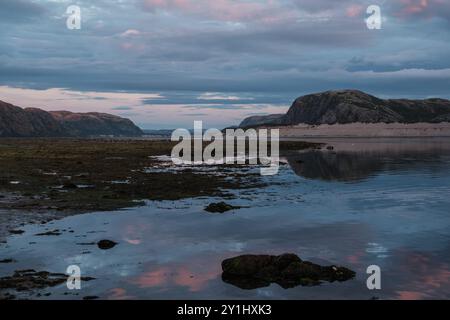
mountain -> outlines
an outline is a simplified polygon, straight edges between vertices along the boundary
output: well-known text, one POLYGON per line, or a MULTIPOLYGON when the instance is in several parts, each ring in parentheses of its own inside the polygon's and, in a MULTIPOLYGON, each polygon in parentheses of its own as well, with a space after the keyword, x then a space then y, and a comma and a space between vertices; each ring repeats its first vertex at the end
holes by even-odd
POLYGON ((284 115, 271 115, 263 117, 251 117, 244 120, 240 126, 243 127, 267 125, 291 125, 306 124, 313 125, 328 124, 367 123, 412 123, 425 122, 429 123, 450 122, 450 101, 443 99, 409 100, 407 99, 390 99, 384 100, 357 90, 342 90, 340 91, 329 91, 321 93, 306 95, 295 100, 288 112, 284 115))
POLYGON ((284 119, 285 115, 283 114, 271 114, 273 115, 261 116, 255 116, 249 117, 243 120, 240 125, 239 127, 243 128, 256 126, 265 125, 283 125, 284 123, 284 119))
POLYGON ((100 113, 74 113, 66 111, 55 111, 49 112, 35 108, 28 108, 24 109, 2 101, 0 101, 0 137, 82 137, 106 135, 123 136, 141 136, 143 133, 131 120, 108 114, 100 113))

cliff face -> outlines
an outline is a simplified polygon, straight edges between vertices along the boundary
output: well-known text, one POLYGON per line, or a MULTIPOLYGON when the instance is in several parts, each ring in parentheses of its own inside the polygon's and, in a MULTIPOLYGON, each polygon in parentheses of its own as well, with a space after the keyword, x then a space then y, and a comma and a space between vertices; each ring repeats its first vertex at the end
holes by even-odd
POLYGON ((271 114, 273 115, 261 116, 254 116, 247 118, 243 121, 241 123, 239 127, 243 128, 264 125, 283 125, 284 117, 286 116, 283 114, 271 114))
POLYGON ((65 129, 69 134, 71 136, 81 136, 104 135, 127 136, 141 136, 143 133, 131 120, 108 114, 102 113, 73 113, 65 111, 55 111, 50 113, 65 129))
MULTIPOLYGON (((343 90, 341 91, 329 91, 321 93, 308 95, 296 99, 287 114, 276 120, 276 124, 285 125, 310 124, 311 125, 330 124, 343 124, 359 122, 362 123, 410 123, 427 122, 431 123, 444 122, 448 122, 450 118, 450 101, 442 99, 412 100, 402 99, 395 99, 383 100, 360 91, 354 90, 343 90)), ((258 125, 274 125, 273 116, 258 119, 258 125)), ((252 118, 247 118, 243 123, 252 123, 252 118)))
POLYGON ((31 108, 23 109, 5 102, 0 101, 0 137, 82 137, 104 135, 127 136, 138 136, 142 135, 142 131, 129 120, 119 117, 107 114, 95 113, 88 113, 84 114, 67 112, 68 111, 47 112, 41 109, 31 108))

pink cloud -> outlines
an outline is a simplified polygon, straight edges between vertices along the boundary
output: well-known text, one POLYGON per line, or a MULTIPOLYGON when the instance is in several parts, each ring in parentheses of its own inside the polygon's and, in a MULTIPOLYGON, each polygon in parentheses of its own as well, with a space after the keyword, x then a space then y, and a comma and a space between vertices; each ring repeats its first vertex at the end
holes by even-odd
POLYGON ((209 19, 222 21, 245 22, 251 20, 266 20, 271 21, 279 13, 286 14, 285 10, 277 0, 268 0, 264 1, 250 0, 245 1, 243 0, 165 0, 144 0, 144 7, 153 12, 158 10, 171 11, 175 11, 182 14, 200 16, 209 19))
POLYGON ((450 20, 450 16, 449 3, 445 0, 399 0, 399 7, 396 13, 397 16, 404 17, 426 17, 424 18, 440 17, 445 19, 450 20))
POLYGON ((346 15, 349 17, 354 17, 358 16, 362 14, 364 10, 364 7, 361 5, 352 5, 348 7, 346 11, 346 15))
POLYGON ((405 14, 414 14, 422 12, 427 9, 427 8, 429 4, 429 0, 401 0, 401 2, 404 6, 403 10, 401 11, 405 14))

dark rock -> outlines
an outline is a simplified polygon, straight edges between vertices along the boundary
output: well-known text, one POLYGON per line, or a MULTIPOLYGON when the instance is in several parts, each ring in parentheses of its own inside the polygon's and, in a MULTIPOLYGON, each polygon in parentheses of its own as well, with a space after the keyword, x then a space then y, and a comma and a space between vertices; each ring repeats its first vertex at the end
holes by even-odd
POLYGON ((35 235, 37 236, 58 236, 62 234, 59 229, 54 229, 56 230, 48 231, 43 233, 39 233, 35 235))
POLYGON ((325 149, 332 151, 330 150, 334 150, 334 147, 332 146, 327 146, 327 148, 325 149))
MULTIPOLYGON (((51 273, 46 271, 42 271, 38 272, 32 269, 27 270, 21 270, 15 271, 13 275, 11 276, 0 278, 0 289, 13 289, 19 291, 26 291, 36 289, 43 289, 49 287, 53 287, 61 284, 67 281, 69 275, 57 273, 51 273)), ((81 280, 84 281, 89 281, 94 280, 94 278, 86 277, 82 277, 81 280)))
POLYGON ((12 259, 2 259, 4 260, 0 260, 0 263, 6 264, 18 262, 16 260, 12 259))
POLYGON ((86 296, 82 298, 84 299, 82 300, 95 300, 100 298, 97 296, 86 296))
POLYGON ((302 261, 296 254, 284 254, 279 256, 261 255, 245 255, 225 260, 221 263, 223 272, 222 277, 223 281, 231 284, 243 289, 254 289, 268 286, 272 283, 276 283, 285 288, 290 288, 298 286, 311 286, 318 285, 323 281, 333 282, 336 281, 345 281, 351 279, 355 276, 355 272, 344 267, 332 266, 322 266, 306 261, 302 261))
POLYGON ((9 230, 9 233, 16 235, 19 235, 24 233, 26 231, 20 230, 9 230))
POLYGON ((106 250, 111 249, 117 245, 117 243, 113 241, 109 240, 102 240, 98 242, 97 245, 101 250, 106 250))
POLYGON ((0 289, 15 289, 18 291, 22 291, 34 289, 38 289, 55 286, 63 283, 67 280, 67 276, 63 274, 52 273, 46 272, 37 272, 34 270, 23 270, 14 272, 13 276, 9 277, 0 278, 0 289))
POLYGON ((282 114, 271 114, 273 115, 261 116, 252 116, 245 119, 241 123, 239 127, 242 128, 255 127, 265 125, 282 125, 283 123, 284 115, 282 114))
POLYGON ((232 210, 239 209, 242 207, 234 206, 230 205, 224 202, 221 202, 217 203, 213 203, 207 206, 204 210, 211 213, 223 213, 232 210))
POLYGON ((86 242, 84 243, 76 243, 76 245, 87 246, 96 245, 96 243, 94 242, 86 242))
POLYGON ((302 96, 295 100, 286 115, 276 115, 253 117, 245 119, 239 126, 243 128, 252 126, 273 125, 281 126, 288 125, 308 124, 308 125, 360 123, 415 123, 424 122, 429 123, 450 122, 450 100, 440 99, 413 100, 403 99, 392 99, 384 100, 357 90, 341 90, 339 91, 330 91, 302 96))
POLYGON ((63 184, 63 188, 66 189, 76 189, 79 187, 75 184, 70 182, 67 182, 63 184))

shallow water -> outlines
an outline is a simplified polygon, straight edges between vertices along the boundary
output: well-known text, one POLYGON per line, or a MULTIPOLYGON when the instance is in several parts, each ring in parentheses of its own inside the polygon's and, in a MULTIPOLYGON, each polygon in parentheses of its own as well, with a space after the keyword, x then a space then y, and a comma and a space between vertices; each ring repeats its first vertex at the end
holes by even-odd
POLYGON ((0 276, 10 275, 15 270, 28 268, 64 273, 69 265, 79 265, 83 276, 93 276, 96 280, 82 283, 81 291, 69 291, 65 285, 40 291, 52 295, 39 298, 78 299, 84 296, 98 296, 105 299, 212 299, 216 298, 235 299, 265 298, 270 299, 369 299, 376 297, 383 299, 417 299, 450 298, 450 141, 441 139, 396 141, 384 140, 332 140, 333 150, 311 151, 290 155, 277 176, 261 177, 269 183, 269 187, 236 192, 236 199, 224 201, 244 208, 220 215, 208 214, 203 209, 207 205, 224 199, 201 198, 179 201, 149 202, 147 206, 108 213, 96 213, 70 217, 44 225, 26 225, 24 234, 9 237, 7 244, 0 244, 0 258, 14 258, 16 263, 0 265, 0 276), (337 264, 356 270, 356 279, 340 283, 324 283, 319 286, 284 289, 276 284, 253 290, 244 290, 221 281, 221 263, 224 259, 243 254, 280 254, 287 252, 296 253, 303 259, 326 265, 337 264), (380 265, 382 273, 382 290, 370 291, 366 285, 366 268, 371 265, 380 265), (88 243, 110 238, 120 244, 112 249, 103 251, 88 243), (38 237, 34 234, 55 229, 65 230, 61 236, 38 237))

